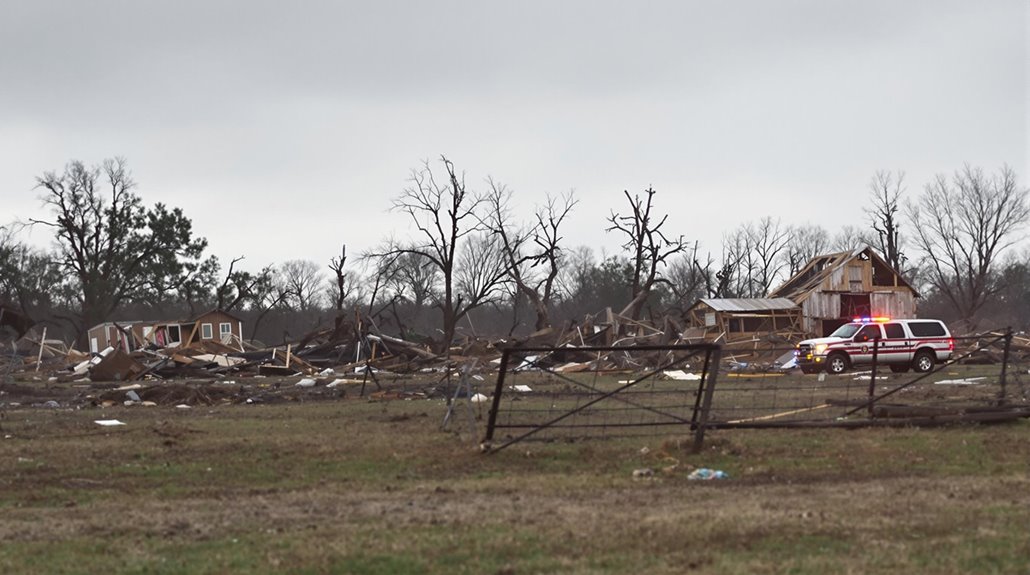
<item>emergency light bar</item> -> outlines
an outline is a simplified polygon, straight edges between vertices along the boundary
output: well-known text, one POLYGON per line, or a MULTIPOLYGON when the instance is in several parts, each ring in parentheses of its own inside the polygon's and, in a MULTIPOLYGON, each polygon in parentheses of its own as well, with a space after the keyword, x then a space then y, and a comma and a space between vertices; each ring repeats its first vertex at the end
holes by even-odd
POLYGON ((881 323, 890 321, 891 319, 887 317, 855 317, 852 321, 856 323, 881 323))

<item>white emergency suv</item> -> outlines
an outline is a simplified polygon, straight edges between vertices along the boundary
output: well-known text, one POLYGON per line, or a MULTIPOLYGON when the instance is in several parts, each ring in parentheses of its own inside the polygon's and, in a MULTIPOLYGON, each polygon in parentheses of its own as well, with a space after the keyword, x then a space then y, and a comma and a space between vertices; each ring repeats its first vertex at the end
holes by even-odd
POLYGON ((954 342, 948 329, 942 321, 930 319, 895 319, 876 317, 857 318, 837 329, 828 337, 805 340, 797 345, 794 353, 798 367, 805 373, 815 373, 823 369, 832 374, 842 373, 855 366, 872 364, 875 341, 876 345, 877 364, 889 366, 893 372, 900 373, 912 369, 918 372, 929 372, 936 363, 948 360, 954 349, 954 342))

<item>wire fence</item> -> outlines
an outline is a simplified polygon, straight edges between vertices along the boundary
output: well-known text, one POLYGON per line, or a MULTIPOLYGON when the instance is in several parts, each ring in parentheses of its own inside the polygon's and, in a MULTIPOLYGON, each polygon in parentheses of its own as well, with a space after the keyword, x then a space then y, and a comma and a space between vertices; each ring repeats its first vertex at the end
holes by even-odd
POLYGON ((711 402, 711 385, 718 359, 719 347, 712 344, 626 348, 600 347, 570 348, 529 348, 504 351, 494 392, 484 444, 495 451, 527 439, 550 441, 677 434, 686 429, 700 441, 704 432, 707 402, 711 402), (603 368, 615 354, 633 354, 633 362, 642 361, 652 366, 640 371, 614 370, 603 368), (573 357, 587 361, 570 361, 573 357))
POLYGON ((727 347, 711 344, 637 348, 539 348, 506 350, 502 356, 483 445, 495 451, 524 440, 569 441, 602 438, 653 436, 690 436, 699 448, 706 429, 919 424, 998 420, 1030 413, 1030 353, 1012 348, 1012 331, 954 338, 954 349, 949 358, 919 365, 912 358, 883 353, 880 340, 869 342, 872 362, 853 366, 843 373, 803 373, 794 367, 795 347, 757 342, 727 347), (619 365, 643 366, 635 370, 612 368, 619 365))

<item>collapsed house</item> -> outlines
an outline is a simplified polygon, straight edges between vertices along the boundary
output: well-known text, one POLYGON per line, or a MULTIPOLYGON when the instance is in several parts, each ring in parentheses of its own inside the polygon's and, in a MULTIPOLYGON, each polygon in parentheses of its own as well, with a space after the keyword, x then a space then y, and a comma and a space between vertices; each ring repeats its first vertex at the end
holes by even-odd
POLYGON ((160 347, 186 347, 197 342, 214 341, 229 345, 238 344, 242 341, 243 329, 241 319, 223 310, 214 309, 205 312, 191 319, 164 321, 139 321, 105 322, 88 329, 88 340, 91 353, 97 353, 109 347, 119 349, 128 352, 153 346, 160 347))
POLYGON ((827 336, 840 326, 856 317, 881 317, 910 318, 916 316, 916 300, 920 295, 906 280, 869 246, 850 251, 818 256, 814 258, 797 273, 769 295, 770 298, 788 298, 801 308, 802 330, 819 336, 827 336))

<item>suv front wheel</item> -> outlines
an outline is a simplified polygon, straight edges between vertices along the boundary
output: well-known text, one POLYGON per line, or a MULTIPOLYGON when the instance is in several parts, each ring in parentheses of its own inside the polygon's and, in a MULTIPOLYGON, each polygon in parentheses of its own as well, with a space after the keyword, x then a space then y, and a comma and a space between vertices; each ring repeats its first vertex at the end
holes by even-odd
POLYGON ((834 353, 829 356, 827 360, 826 367, 827 372, 831 374, 840 374, 845 372, 849 367, 849 361, 847 355, 840 353, 834 353))

